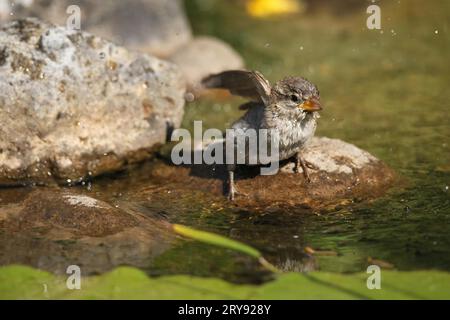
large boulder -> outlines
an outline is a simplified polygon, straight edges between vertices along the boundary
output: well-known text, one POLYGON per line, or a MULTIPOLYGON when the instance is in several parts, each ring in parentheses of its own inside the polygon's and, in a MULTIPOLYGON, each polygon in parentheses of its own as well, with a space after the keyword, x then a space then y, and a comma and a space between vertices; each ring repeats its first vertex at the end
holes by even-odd
POLYGON ((168 56, 191 39, 192 35, 191 29, 180 0, 135 0, 119 1, 59 0, 38 0, 16 1, 14 7, 8 7, 8 0, 0 0, 0 22, 19 18, 36 17, 49 22, 60 25, 65 25, 70 14, 66 12, 69 6, 76 5, 80 8, 81 18, 81 29, 110 40, 118 44, 134 50, 140 50, 160 56, 168 56))
POLYGON ((120 169, 126 164, 140 161, 150 156, 155 147, 165 142, 170 131, 180 125, 183 115, 185 83, 179 70, 175 65, 148 55, 133 53, 124 48, 90 34, 48 24, 35 19, 25 19, 6 24, 0 31, 0 136, 0 185, 5 185, 30 182, 47 182, 51 180, 71 182, 120 169))

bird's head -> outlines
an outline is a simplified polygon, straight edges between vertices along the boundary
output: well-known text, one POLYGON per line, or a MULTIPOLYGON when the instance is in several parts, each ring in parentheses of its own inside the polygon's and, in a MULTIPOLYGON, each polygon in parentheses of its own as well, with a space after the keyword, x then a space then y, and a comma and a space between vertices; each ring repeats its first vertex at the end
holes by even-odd
POLYGON ((271 96, 272 103, 276 103, 280 107, 293 111, 303 113, 311 113, 322 110, 322 105, 321 107, 319 92, 316 86, 304 78, 298 77, 288 77, 279 81, 273 86, 271 96))

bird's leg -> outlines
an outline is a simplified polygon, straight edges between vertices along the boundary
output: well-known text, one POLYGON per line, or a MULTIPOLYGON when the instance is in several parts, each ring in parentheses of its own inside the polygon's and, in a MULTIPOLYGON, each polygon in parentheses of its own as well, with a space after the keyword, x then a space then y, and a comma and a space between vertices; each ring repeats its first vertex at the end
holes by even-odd
POLYGON ((227 168, 228 172, 228 198, 230 201, 234 201, 236 195, 239 195, 247 197, 249 195, 247 194, 242 192, 237 189, 234 179, 235 168, 237 168, 234 166, 230 166, 227 168))
POLYGON ((228 173, 228 198, 230 201, 234 201, 235 197, 235 195, 237 192, 234 180, 234 172, 233 170, 229 170, 228 173))
POLYGON ((297 173, 299 173, 299 169, 301 166, 303 173, 304 177, 307 182, 310 183, 311 181, 307 167, 307 163, 306 162, 302 157, 300 153, 301 152, 298 152, 295 157, 296 163, 295 161, 295 166, 294 171, 297 173))

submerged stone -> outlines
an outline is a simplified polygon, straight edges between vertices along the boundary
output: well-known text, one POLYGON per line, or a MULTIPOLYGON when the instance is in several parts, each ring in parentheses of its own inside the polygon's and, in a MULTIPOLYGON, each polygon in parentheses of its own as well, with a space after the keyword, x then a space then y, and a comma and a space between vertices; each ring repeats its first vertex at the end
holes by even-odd
POLYGON ((149 261, 169 248, 174 236, 163 219, 147 216, 131 208, 113 206, 108 203, 80 193, 53 188, 49 189, 38 188, 27 194, 22 201, 2 206, 0 213, 0 265, 13 264, 26 264, 56 273, 64 274, 68 265, 79 265, 84 275, 108 271, 114 267, 126 264, 144 268, 148 266, 149 261))

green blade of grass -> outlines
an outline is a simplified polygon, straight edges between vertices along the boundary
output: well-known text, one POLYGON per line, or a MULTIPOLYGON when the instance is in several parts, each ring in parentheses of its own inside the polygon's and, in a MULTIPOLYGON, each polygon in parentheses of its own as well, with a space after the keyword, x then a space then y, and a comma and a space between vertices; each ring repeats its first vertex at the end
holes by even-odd
POLYGON ((199 241, 217 246, 224 247, 232 250, 241 252, 246 254, 255 258, 259 258, 263 255, 259 251, 249 246, 237 241, 215 234, 208 232, 197 230, 178 224, 174 224, 173 229, 176 233, 189 238, 199 241))
POLYGON ((257 259, 262 266, 268 270, 276 273, 280 271, 274 266, 267 261, 258 250, 240 242, 212 233, 193 229, 185 226, 177 224, 173 224, 172 227, 175 233, 201 242, 230 249, 236 251, 241 252, 257 259))

